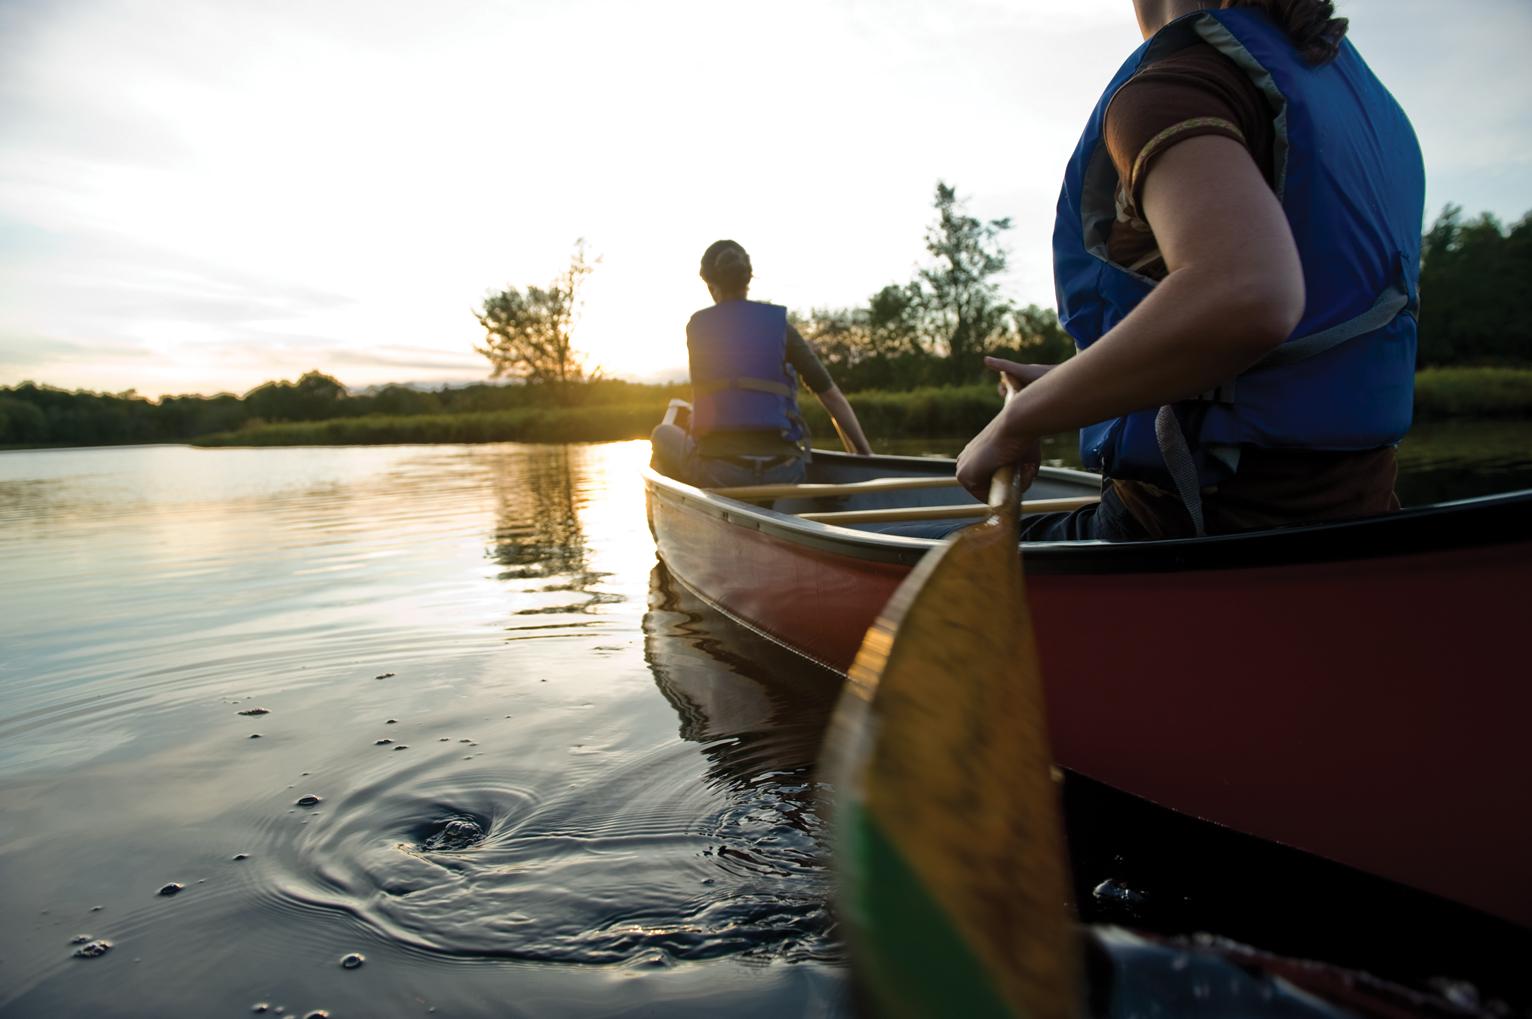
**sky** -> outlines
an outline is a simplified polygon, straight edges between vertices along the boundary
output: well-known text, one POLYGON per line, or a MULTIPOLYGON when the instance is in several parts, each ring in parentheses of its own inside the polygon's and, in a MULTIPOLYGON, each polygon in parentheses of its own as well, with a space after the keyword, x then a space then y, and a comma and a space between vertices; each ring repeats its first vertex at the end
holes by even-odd
MULTIPOLYGON (((751 252, 757 278, 751 296, 798 308, 857 305, 886 283, 907 281, 921 260, 935 182, 954 183, 976 215, 1012 218, 1007 294, 1025 303, 1052 304, 1049 239, 1062 169, 1105 82, 1140 41, 1130 0, 947 0, 783 0, 770 6, 677 0, 551 0, 419 2, 0 0, 0 386, 29 380, 63 387, 146 394, 235 392, 317 368, 356 388, 388 382, 465 382, 488 377, 473 310, 492 289, 550 282, 564 267, 578 238, 599 258, 574 339, 608 375, 650 380, 684 375, 684 321, 709 299, 696 274, 700 252, 716 238, 735 238, 751 252)), ((1413 118, 1426 155, 1429 219, 1449 201, 1514 222, 1532 208, 1532 2, 1504 0, 1452 6, 1425 0, 1339 0, 1355 43, 1413 118)))

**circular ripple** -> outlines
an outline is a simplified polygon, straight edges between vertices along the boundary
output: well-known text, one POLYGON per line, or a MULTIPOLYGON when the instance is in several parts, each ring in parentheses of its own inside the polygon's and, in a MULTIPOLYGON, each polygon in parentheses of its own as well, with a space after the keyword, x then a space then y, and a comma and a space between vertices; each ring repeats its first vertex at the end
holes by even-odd
POLYGON ((644 958, 700 959, 742 953, 778 959, 830 959, 836 952, 827 902, 830 882, 819 861, 819 830, 807 774, 783 774, 748 788, 721 789, 697 777, 677 782, 662 756, 696 753, 685 747, 671 747, 628 763, 619 779, 567 787, 548 799, 484 776, 452 775, 452 789, 381 786, 326 800, 326 811, 292 833, 276 891, 287 902, 348 913, 392 941, 435 955, 460 958, 499 958, 574 963, 612 963, 644 958))

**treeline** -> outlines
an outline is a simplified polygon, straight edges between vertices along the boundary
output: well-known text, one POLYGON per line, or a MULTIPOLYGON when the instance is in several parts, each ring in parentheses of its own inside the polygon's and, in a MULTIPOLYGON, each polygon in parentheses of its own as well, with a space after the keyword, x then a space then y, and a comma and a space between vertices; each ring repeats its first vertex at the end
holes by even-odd
POLYGON ((570 386, 568 392, 556 392, 556 386, 480 384, 428 391, 393 384, 368 393, 350 394, 337 379, 312 371, 293 382, 268 382, 244 395, 168 396, 156 402, 130 392, 115 394, 65 391, 28 382, 12 388, 0 387, 0 445, 96 445, 187 441, 212 434, 254 430, 275 422, 302 423, 365 418, 484 414, 525 411, 560 406, 576 409, 658 402, 662 406, 671 395, 682 395, 686 387, 645 385, 605 379, 570 386))
MULTIPOLYGON (((308 404, 285 419, 239 416, 246 401, 233 396, 172 398, 159 405, 135 396, 73 394, 27 385, 0 392, 0 444, 98 444, 176 441, 219 446, 601 441, 644 437, 660 419, 670 398, 685 395, 685 387, 596 382, 580 386, 575 405, 562 404, 534 386, 480 386, 429 393, 395 387, 371 395, 337 396, 326 417, 323 405, 308 404), (23 435, 6 432, 18 406, 44 429, 23 435), (50 417, 28 398, 38 395, 67 410, 52 417, 60 429, 53 438, 46 430, 50 417), (184 413, 202 403, 205 416, 184 413), (171 408, 165 417, 155 416, 161 406, 171 408)), ((875 439, 971 435, 988 422, 1001 404, 993 384, 858 391, 852 399, 866 431, 875 439)), ((1532 369, 1489 367, 1427 368, 1416 377, 1416 417, 1526 418, 1532 415, 1532 369)), ((801 407, 815 437, 833 443, 833 430, 819 402, 806 398, 801 407)), ((272 386, 291 395, 301 384, 278 383, 272 386)))
MULTIPOLYGON (((1009 220, 981 221, 965 215, 951 188, 939 183, 936 198, 937 220, 925 238, 932 261, 907 284, 891 284, 872 296, 865 306, 847 309, 819 309, 793 318, 801 333, 813 343, 843 389, 893 389, 970 383, 983 376, 981 357, 987 353, 1032 363, 1059 363, 1073 354, 1073 343, 1051 309, 1015 305, 1002 295, 993 279, 1008 263, 998 238, 1009 226, 1009 220)), ((1418 367, 1471 366, 1515 366, 1532 364, 1532 319, 1521 305, 1532 272, 1532 211, 1508 229, 1488 212, 1466 221, 1460 206, 1449 205, 1423 237, 1418 367)))
POLYGON ((1060 325, 1055 311, 1033 305, 1021 306, 1002 293, 998 280, 1008 267, 1009 257, 1001 236, 1012 227, 1009 218, 985 220, 969 215, 953 187, 938 181, 933 202, 936 215, 924 238, 929 261, 907 282, 887 284, 859 308, 818 309, 794 316, 794 324, 820 355, 841 388, 849 391, 975 384, 985 377, 982 360, 986 353, 1034 363, 1059 363, 1073 354, 1073 342, 1060 325))
MULTIPOLYGON (((459 441, 405 438, 423 435, 512 438, 548 436, 612 437, 632 431, 630 421, 688 390, 687 386, 649 386, 590 376, 570 343, 580 284, 591 269, 579 247, 568 271, 547 286, 491 293, 479 315, 492 372, 518 380, 508 385, 483 384, 427 391, 399 385, 354 395, 331 376, 312 371, 293 382, 269 382, 241 396, 171 396, 155 402, 136 395, 70 392, 27 383, 0 390, 0 445, 84 445, 179 441, 280 427, 269 435, 315 436, 326 430, 300 427, 329 421, 367 423, 330 429, 338 441, 459 441), (605 407, 609 427, 597 427, 587 412, 605 407), (478 416, 448 427, 446 417, 478 416), (408 426, 382 421, 425 418, 408 426)), ((938 182, 934 203, 936 215, 925 237, 929 261, 907 282, 888 284, 857 307, 812 309, 792 318, 846 392, 877 393, 891 435, 916 433, 919 407, 935 406, 914 390, 978 385, 986 377, 981 358, 990 353, 1029 362, 1058 363, 1074 351, 1053 310, 1019 305, 1002 293, 998 281, 1009 263, 1001 238, 1010 227, 1009 219, 982 220, 967 214, 953 187, 938 182)), ((1519 305, 1532 269, 1532 212, 1508 229, 1488 213, 1465 222, 1461 208, 1449 205, 1423 238, 1420 367, 1509 367, 1532 364, 1532 322, 1519 305)), ((1459 414, 1478 406, 1484 415, 1532 414, 1526 394, 1528 372, 1488 372, 1421 376, 1418 408, 1425 414, 1459 414)), ((965 396, 962 413, 938 416, 948 424, 975 412, 965 396)))
POLYGON ((1423 366, 1532 364, 1532 320, 1522 305, 1532 276, 1532 211, 1508 229, 1488 212, 1465 223, 1460 206, 1449 205, 1423 238, 1419 364, 1423 366))

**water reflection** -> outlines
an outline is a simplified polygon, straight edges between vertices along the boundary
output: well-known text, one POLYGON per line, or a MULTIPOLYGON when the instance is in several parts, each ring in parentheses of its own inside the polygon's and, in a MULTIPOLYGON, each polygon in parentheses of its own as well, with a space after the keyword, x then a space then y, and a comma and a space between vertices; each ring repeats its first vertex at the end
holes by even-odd
POLYGON ((807 774, 817 758, 826 726, 840 689, 840 677, 729 620, 694 596, 660 564, 650 574, 649 610, 643 620, 645 656, 657 684, 680 718, 680 737, 701 744, 712 763, 708 777, 717 784, 749 787, 778 774, 807 774))
MULTIPOLYGON (((198 1012, 241 1013, 260 1000, 349 1014, 617 1014, 662 1002, 670 1014, 823 1013, 838 1008, 837 958, 807 787, 812 741, 755 740, 750 751, 728 752, 749 725, 715 725, 703 744, 677 735, 676 703, 657 688, 651 660, 695 653, 691 632, 666 648, 665 625, 643 622, 654 554, 644 520, 640 475, 647 444, 557 447, 512 446, 198 451, 173 448, 0 454, 0 805, 7 819, 0 854, 10 920, 0 927, 0 1014, 151 1014, 196 1002, 198 1012), (88 961, 73 957, 79 933, 112 941, 112 951, 88 961), (368 959, 356 972, 338 965, 352 951, 368 959), (186 888, 173 898, 154 894, 169 881, 186 888)), ((700 697, 706 668, 726 671, 704 653, 680 678, 700 697)))
POLYGON ((729 797, 710 832, 719 842, 711 851, 721 866, 737 877, 751 875, 776 879, 796 929, 793 940, 814 957, 834 958, 838 953, 829 912, 830 880, 824 861, 826 832, 816 805, 815 763, 840 685, 839 677, 730 621, 703 603, 658 564, 650 574, 649 607, 643 621, 645 658, 661 693, 678 714, 680 738, 699 744, 708 761, 705 782, 729 797))
POLYGON ((519 458, 518 471, 497 471, 492 477, 497 523, 491 546, 493 559, 507 568, 498 575, 501 580, 544 578, 560 574, 583 575, 587 568, 587 546, 578 515, 575 477, 569 447, 537 448, 519 458))

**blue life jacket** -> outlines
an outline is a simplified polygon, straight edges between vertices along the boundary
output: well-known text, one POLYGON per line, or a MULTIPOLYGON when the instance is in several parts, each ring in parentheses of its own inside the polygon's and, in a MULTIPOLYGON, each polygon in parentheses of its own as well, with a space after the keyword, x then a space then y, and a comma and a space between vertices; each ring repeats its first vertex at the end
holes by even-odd
POLYGON ((1241 446, 1363 451, 1398 443, 1412 420, 1424 172, 1418 141, 1402 110, 1347 41, 1334 62, 1309 66, 1282 28, 1256 9, 1200 11, 1169 24, 1129 58, 1105 91, 1066 170, 1054 236, 1055 279, 1061 322, 1082 351, 1119 323, 1152 291, 1155 282, 1107 259, 1118 178, 1103 141, 1104 118, 1111 99, 1142 65, 1199 42, 1211 44, 1249 74, 1271 105, 1275 134, 1275 187, 1301 256, 1307 295, 1304 317, 1288 340, 1229 384, 1171 408, 1150 408, 1081 429, 1083 462, 1110 477, 1148 481, 1181 492, 1201 530, 1199 489, 1232 476, 1241 446))
POLYGON ((744 300, 724 302, 697 312, 686 325, 693 399, 690 434, 699 439, 714 431, 756 430, 777 432, 792 442, 802 442, 807 434, 797 406, 798 378, 787 359, 787 313, 784 307, 744 300))

